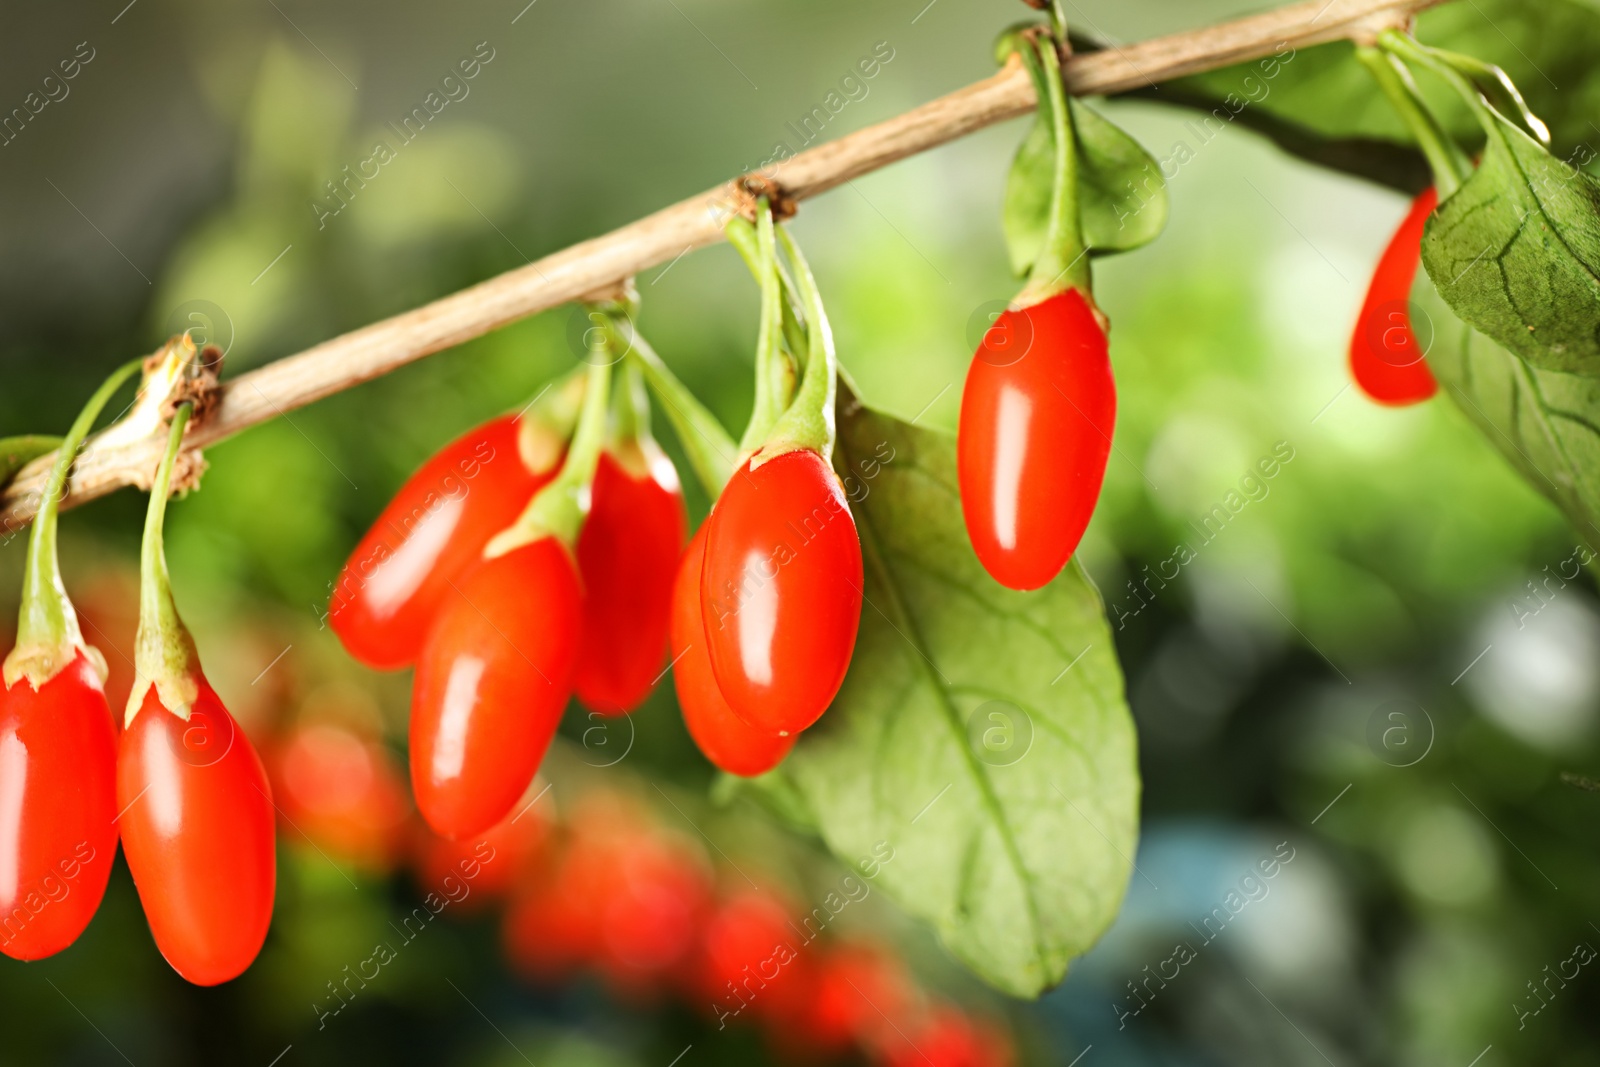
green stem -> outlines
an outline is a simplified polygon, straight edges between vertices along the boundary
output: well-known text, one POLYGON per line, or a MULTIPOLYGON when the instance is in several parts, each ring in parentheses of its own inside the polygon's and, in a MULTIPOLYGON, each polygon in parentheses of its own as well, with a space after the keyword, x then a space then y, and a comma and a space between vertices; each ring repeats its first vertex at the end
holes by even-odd
POLYGON ((794 274, 809 325, 809 349, 804 374, 793 402, 774 426, 757 455, 758 463, 789 451, 811 449, 830 461, 836 437, 834 411, 837 383, 837 359, 830 326, 813 274, 798 247, 786 229, 779 229, 778 235, 794 269, 794 274))
POLYGON ((695 474, 711 497, 715 499, 730 478, 738 447, 716 418, 672 372, 636 330, 633 334, 630 355, 659 399, 695 474))
POLYGON ((1062 0, 1049 0, 1048 11, 1054 36, 1059 40, 1064 41, 1068 40, 1068 25, 1063 7, 1062 0))
POLYGON ((1458 92, 1490 138, 1497 137, 1499 133, 1494 112, 1480 89, 1452 65, 1441 58, 1432 50, 1401 31, 1390 29, 1380 34, 1378 41, 1380 46, 1399 57, 1424 65, 1439 75, 1458 92))
POLYGON ((1507 114, 1519 116, 1532 135, 1548 148, 1550 142, 1549 127, 1530 109, 1520 91, 1503 68, 1469 55, 1431 46, 1421 46, 1443 62, 1463 75, 1498 108, 1507 114))
POLYGON ((1090 263, 1082 233, 1078 199, 1078 172, 1073 124, 1061 76, 1059 56, 1053 39, 1037 35, 1019 50, 1035 84, 1039 107, 1047 108, 1055 145, 1054 179, 1045 235, 1040 253, 1024 289, 1017 299, 1018 306, 1034 304, 1073 287, 1088 293, 1090 285, 1090 263))
POLYGON ((192 403, 183 403, 174 412, 167 445, 151 487, 141 545, 140 613, 135 655, 136 677, 125 716, 130 723, 143 704, 145 693, 154 684, 163 707, 186 721, 197 692, 198 661, 192 638, 177 612, 164 551, 164 519, 171 490, 172 473, 193 408, 192 403))
POLYGON ((1448 199, 1471 173, 1471 163, 1466 154, 1442 127, 1425 103, 1408 69, 1399 57, 1375 47, 1363 46, 1357 50, 1358 57, 1368 68, 1393 107, 1417 141, 1429 164, 1439 199, 1448 199))
POLYGON ((545 387, 535 399, 521 409, 518 434, 518 449, 524 465, 532 472, 543 475, 561 461, 582 407, 585 378, 583 367, 567 373, 545 387))
MULTIPOLYGON (((755 357, 755 393, 751 416, 740 442, 741 451, 748 451, 763 441, 790 402, 792 389, 791 370, 782 352, 782 288, 778 270, 774 225, 768 201, 762 197, 758 202, 756 226, 756 260, 751 266, 761 290, 761 309, 755 357)), ((741 218, 730 221, 726 230, 737 232, 750 225, 741 218)))
POLYGON ((651 439, 650 416, 647 396, 637 363, 633 361, 625 361, 619 369, 620 379, 614 386, 614 419, 609 437, 611 441, 623 444, 636 443, 651 439))
POLYGON ((612 316, 607 313, 607 328, 594 331, 583 399, 575 433, 559 473, 537 493, 513 525, 495 536, 485 549, 485 558, 493 558, 548 536, 556 537, 569 551, 573 550, 588 510, 587 490, 593 479, 606 436, 612 347, 612 316))
POLYGON ((75 611, 67 596, 60 571, 57 541, 58 515, 72 465, 86 437, 110 398, 142 366, 142 359, 135 359, 118 368, 92 395, 57 448, 57 456, 47 478, 29 539, 17 633, 15 673, 9 655, 4 673, 7 687, 15 682, 13 675, 28 674, 38 687, 69 663, 78 650, 85 648, 75 611))
MULTIPOLYGON (((795 284, 779 259, 777 269, 784 298, 781 303, 783 340, 789 357, 790 366, 784 368, 784 380, 791 392, 807 348, 805 325, 794 303, 795 284)), ((759 239, 755 227, 743 219, 738 219, 739 225, 728 225, 726 235, 730 244, 736 249, 759 284, 762 278, 759 239)))

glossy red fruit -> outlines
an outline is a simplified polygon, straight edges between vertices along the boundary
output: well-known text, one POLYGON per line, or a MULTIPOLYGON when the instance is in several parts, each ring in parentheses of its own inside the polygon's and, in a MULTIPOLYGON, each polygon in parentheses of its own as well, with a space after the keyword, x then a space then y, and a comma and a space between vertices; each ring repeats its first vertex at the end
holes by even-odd
POLYGON ((966 378, 959 420, 958 474, 965 525, 977 556, 991 576, 1010 589, 1037 589, 1054 578, 1075 552, 1096 505, 1106 469, 1115 422, 1116 398, 1105 330, 1081 290, 1070 289, 1037 304, 1004 312, 986 332, 966 378))
POLYGON ((577 543, 576 553, 584 591, 583 642, 575 678, 575 693, 587 707, 602 714, 622 714, 640 705, 665 667, 673 579, 686 533, 686 516, 678 477, 669 459, 647 440, 628 455, 601 454, 592 488, 591 508, 577 543))
POLYGON ((753 469, 749 462, 735 472, 708 519, 701 591, 704 627, 715 680, 731 709, 752 728, 768 733, 795 734, 811 725, 826 709, 843 682, 854 649, 863 598, 863 565, 857 530, 838 477, 818 453, 803 449, 782 454, 753 469))
POLYGON ((1356 384, 1374 401, 1394 407, 1422 402, 1437 393, 1437 383, 1413 334, 1410 315, 1410 293, 1418 265, 1426 220, 1437 205, 1437 192, 1430 187, 1417 197, 1380 258, 1358 317, 1350 347, 1350 369, 1356 384))
POLYGON ((411 780, 418 808, 430 827, 446 837, 460 838, 486 831, 509 813, 534 776, 553 737, 571 691, 580 638, 582 595, 573 559, 556 538, 545 537, 480 564, 458 580, 451 596, 442 604, 419 657, 414 680, 410 732, 411 780))
POLYGON ((403 850, 410 806, 403 778, 388 751, 377 742, 334 722, 315 722, 297 727, 275 754, 275 793, 289 841, 304 840, 327 855, 379 873, 391 872, 403 850))
POLYGON ((274 811, 265 770, 253 746, 203 677, 187 723, 163 707, 154 686, 147 691, 140 710, 121 737, 117 768, 117 791, 123 847, 155 942, 169 964, 190 983, 210 986, 242 974, 258 954, 270 924, 275 892, 274 811))
POLYGON ((509 416, 492 420, 451 442, 426 462, 400 489, 353 552, 337 581, 329 604, 329 622, 350 655, 375 669, 394 669, 413 663, 419 654, 432 619, 451 594, 451 584, 476 562, 489 539, 517 517, 536 491, 555 471, 537 476, 526 467, 519 453, 519 421, 509 416))
POLYGON ((741 776, 756 776, 772 769, 788 754, 798 735, 782 736, 752 728, 736 715, 723 696, 713 675, 703 621, 701 598, 701 579, 706 543, 706 528, 704 524, 692 539, 679 566, 672 599, 671 644, 674 683, 683 716, 690 735, 706 758, 721 770, 741 776))
POLYGON ((36 691, 25 677, 0 694, 0 951, 16 959, 31 960, 46 957, 70 945, 87 926, 103 896, 116 848, 115 735, 112 718, 95 669, 81 652, 70 664, 36 691))

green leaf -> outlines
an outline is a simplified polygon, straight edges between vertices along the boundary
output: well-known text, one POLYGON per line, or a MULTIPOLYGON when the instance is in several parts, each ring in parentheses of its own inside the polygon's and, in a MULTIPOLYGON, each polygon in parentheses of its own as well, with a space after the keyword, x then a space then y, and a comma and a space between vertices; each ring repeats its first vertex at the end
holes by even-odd
POLYGON ((797 797, 832 852, 851 866, 893 850, 873 882, 914 915, 931 923, 952 952, 992 985, 1012 995, 1034 997, 1062 979, 1072 958, 1085 952, 1111 923, 1123 899, 1136 846, 1139 793, 1134 730, 1101 598, 1075 562, 1045 589, 1029 593, 1006 590, 987 577, 968 543, 958 497, 953 438, 903 423, 847 401, 841 413, 838 457, 860 532, 866 568, 865 603, 851 671, 832 707, 777 770, 754 785, 797 797))
POLYGON ((62 440, 59 436, 39 435, 20 435, 0 439, 0 487, 6 485, 22 467, 32 460, 56 449, 62 440))
MULTIPOLYGON (((1071 104, 1078 156, 1080 217, 1086 242, 1094 253, 1105 254, 1132 250, 1153 241, 1164 228, 1169 210, 1164 178, 1154 159, 1130 135, 1082 103, 1072 99, 1071 104)), ((1008 176, 1002 219, 1013 271, 1025 276, 1039 255, 1046 225, 1053 177, 1054 135, 1043 115, 1037 116, 1018 150, 1008 176)))
POLYGON ((1482 162, 1466 183, 1437 209, 1424 234, 1421 259, 1440 293, 1462 319, 1538 368, 1600 376, 1600 182, 1558 160, 1511 122, 1493 113, 1493 127, 1482 162))
POLYGON ((1155 160, 1138 142, 1119 127, 1079 101, 1072 100, 1072 111, 1078 151, 1080 212, 1086 241, 1094 252, 1108 253, 1132 250, 1154 241, 1165 227, 1169 208, 1165 180, 1155 160))
POLYGON ((1420 278, 1413 292, 1415 305, 1432 320, 1434 339, 1426 359, 1449 397, 1531 485, 1563 510, 1585 544, 1600 544, 1600 380, 1532 367, 1456 317, 1428 279, 1420 278))
POLYGON ((1019 276, 1026 275, 1039 255, 1044 235, 1053 180, 1053 153, 1054 137, 1042 112, 1037 113, 1024 140, 1019 146, 1008 174, 1002 209, 1002 225, 1012 269, 1019 276))

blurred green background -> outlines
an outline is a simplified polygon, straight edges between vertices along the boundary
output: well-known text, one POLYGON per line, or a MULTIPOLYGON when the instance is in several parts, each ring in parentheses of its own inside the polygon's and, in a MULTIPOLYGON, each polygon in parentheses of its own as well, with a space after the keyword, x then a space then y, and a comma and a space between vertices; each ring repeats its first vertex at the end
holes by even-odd
MULTIPOLYGON (((1343 349, 1372 264, 1406 205, 1399 195, 1291 160, 1242 128, 1197 147, 1185 113, 1126 101, 1102 106, 1163 159, 1183 140, 1197 151, 1170 182, 1172 223, 1158 243, 1097 270, 1097 297, 1109 315, 1122 410, 1104 497, 1082 553, 1110 609, 1141 739, 1145 830, 1126 909, 1103 943, 1039 1004, 1004 1004, 976 987, 921 931, 878 911, 927 985, 1010 1022, 1023 1062, 1045 1064, 1589 1064, 1600 1058, 1594 975, 1539 986, 1579 943, 1600 944, 1590 907, 1600 797, 1562 781, 1562 772, 1595 773, 1600 624, 1589 579, 1541 584, 1573 554, 1576 536, 1444 399, 1401 412, 1376 408, 1347 386, 1343 349), (1175 980, 1141 985, 1251 868, 1285 842, 1295 858, 1175 980), (1186 541, 1196 558, 1152 598, 1131 589, 1186 541), (1209 541, 1199 521, 1235 488, 1251 502, 1209 541), (1276 450, 1278 475, 1240 486, 1276 450)), ((108 369, 190 325, 209 330, 235 374, 601 232, 803 144, 792 126, 877 46, 893 56, 823 132, 831 139, 987 75, 992 34, 1028 13, 1013 0, 505 2, 212 5, 173 0, 11 10, 0 46, 0 106, 12 107, 85 40, 95 58, 0 154, 0 433, 59 432, 108 369), (494 57, 427 129, 321 227, 313 202, 358 161, 483 41, 494 57)), ((319 1030, 324 984, 419 894, 409 879, 356 877, 284 834, 275 928, 256 967, 220 990, 190 989, 158 957, 120 860, 103 911, 77 946, 42 964, 0 963, 0 1063, 500 1063, 657 1065, 753 1062, 768 1055, 750 1035, 720 1033, 686 1005, 623 1003, 592 982, 543 991, 516 982, 499 953, 493 915, 443 923, 360 1003, 319 1030)), ((555 310, 264 425, 212 449, 203 489, 171 508, 167 546, 177 595, 220 694, 245 717, 285 715, 332 686, 372 693, 394 739, 404 738, 405 679, 362 672, 319 624, 331 581, 356 539, 410 470, 462 429, 521 403, 572 362, 568 309, 555 310), (273 696, 251 682, 289 644, 273 696)), ((869 400, 904 417, 951 428, 983 306, 1011 296, 997 206, 1020 120, 861 179, 805 206, 793 226, 818 272, 844 362, 869 400)), ((641 275, 642 329, 731 428, 746 416, 757 296, 735 254, 719 246, 641 275)), ((77 589, 132 565, 145 499, 128 491, 69 513, 62 525, 68 580, 77 589)), ((690 805, 712 778, 682 730, 667 689, 642 710, 618 780, 654 779, 690 805)), ((1068 3, 1082 29, 1125 42, 1249 11, 1229 0, 1068 3)), ((691 810, 798 869, 828 870, 810 845, 779 846, 756 812, 691 810)), ((22 539, 0 550, 0 590, 15 604, 22 539)), ((564 731, 581 754, 587 723, 574 711, 564 731)))

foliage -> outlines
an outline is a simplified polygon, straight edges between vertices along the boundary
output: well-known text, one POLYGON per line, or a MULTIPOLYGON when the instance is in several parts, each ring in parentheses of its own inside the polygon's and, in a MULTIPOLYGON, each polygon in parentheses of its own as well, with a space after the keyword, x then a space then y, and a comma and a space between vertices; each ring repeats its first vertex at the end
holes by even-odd
MULTIPOLYGON (((1418 291, 1438 330, 1429 359, 1460 406, 1387 413, 1344 393, 1340 351, 1359 293, 1341 288, 1319 253, 1350 274, 1381 238, 1384 201, 1234 140, 1170 184, 1179 207, 1159 245, 1099 267, 1125 405, 1104 502, 1076 568, 1046 594, 1064 629, 984 650, 1007 673, 1094 644, 1056 687, 1090 686, 1029 716, 1103 734, 1119 776, 1101 785, 1107 841, 1078 831, 1073 844, 1096 864, 1082 925, 1041 938, 1011 916, 960 908, 959 844, 998 840, 1000 821, 963 801, 963 828, 936 821, 962 790, 1038 789, 1047 737, 1015 767, 978 766, 918 647, 948 675, 974 657, 962 611, 930 609, 937 626, 912 645, 869 605, 862 631, 917 695, 901 704, 854 676, 842 704, 766 787, 845 860, 920 814, 943 759, 961 778, 912 828, 930 839, 925 858, 899 845, 882 883, 964 959, 1016 992, 1036 992, 1099 931, 1136 860, 1169 901, 1176 894, 1152 855, 1227 862, 1218 834, 1290 834, 1309 857, 1291 875, 1319 896, 1312 912, 1246 914, 1239 936, 1121 1035, 1105 1005, 1212 902, 1155 921, 1139 875, 1122 922, 1027 1019, 1055 1034, 1048 1055, 1065 1064, 1087 1042, 1151 1063, 1173 1042, 1232 1063, 1281 1063, 1306 1054, 1297 1025, 1337 1060, 1469 1062, 1481 1052, 1581 1062, 1595 1050, 1580 985, 1522 1032, 1506 1005, 1584 934, 1580 887, 1593 882, 1592 798, 1557 783, 1560 769, 1594 770, 1593 730, 1545 743, 1485 694, 1522 616, 1593 618, 1593 596, 1579 583, 1551 586, 1546 569, 1570 556, 1572 535, 1528 486, 1557 500, 1585 541, 1594 517, 1591 380, 1525 366, 1418 291), (1381 763, 1364 740, 1367 718, 1398 690, 1434 711, 1439 744, 1415 774, 1381 763), (1137 797, 1130 726, 1104 640, 1126 670, 1146 793, 1137 797), (1258 494, 1240 486, 1280 440, 1296 455, 1258 494), (1215 537, 1195 530, 1231 492, 1250 501, 1215 537), (1307 234, 1301 238, 1238 186, 1237 168, 1307 234), (1199 551, 1176 578, 1152 584, 1182 543, 1199 551), (1130 810, 1138 803, 1155 840, 1134 851, 1130 810), (1086 572, 1102 589, 1108 618, 1095 620, 1086 572), (1283 1008, 1282 1027, 1245 979, 1283 1008), (906 754, 876 762, 879 740, 906 754)), ((526 135, 526 109, 415 150, 321 234, 302 194, 366 151, 349 90, 298 37, 229 42, 254 85, 236 116, 240 180, 205 218, 179 226, 150 307, 117 320, 115 337, 70 348, 77 366, 150 347, 176 303, 208 297, 234 315, 244 367, 473 281, 616 221, 618 183, 613 157, 577 149, 549 197, 513 197, 544 173, 508 147, 526 135), (296 251, 253 287, 248 283, 295 232, 296 251), (482 212, 450 202, 447 175, 482 212)), ((674 1012, 618 1005, 583 987, 552 996, 523 990, 498 968, 493 932, 480 922, 441 925, 328 1032, 304 1006, 420 898, 419 887, 347 874, 291 840, 282 910, 260 967, 214 997, 181 988, 144 941, 126 872, 119 868, 101 923, 73 956, 0 975, 11 1005, 33 1021, 11 1051, 41 1063, 107 1053, 74 1004, 137 1062, 217 1062, 247 1043, 264 1064, 290 1043, 306 1063, 368 1058, 521 1062, 485 1026, 476 1004, 534 1058, 666 1063, 692 1042, 695 1057, 748 1063, 762 1052, 674 1012), (628 1012, 626 1047, 592 1042, 628 1012)), ((572 357, 562 312, 515 326, 212 449, 206 487, 172 516, 173 574, 228 703, 259 707, 259 724, 351 688, 370 693, 391 738, 402 734, 403 685, 346 665, 317 619, 341 557, 409 469, 472 420, 519 406, 572 357)), ((1002 172, 993 140, 816 202, 803 221, 848 362, 876 407, 937 425, 954 404, 940 389, 970 353, 968 303, 951 293, 1010 294, 993 218, 1002 172), (949 191, 950 158, 990 184, 949 191)), ((1298 153, 1413 189, 1421 171, 1346 45, 1305 49, 1239 118, 1298 153)), ((1419 36, 1504 63, 1555 130, 1558 152, 1583 139, 1593 100, 1591 8, 1573 0, 1524 5, 1481 0, 1425 13, 1419 36)), ((645 284, 645 329, 727 423, 738 424, 752 301, 732 257, 708 252, 645 284)), ((626 766, 660 780, 695 829, 736 856, 832 875, 818 852, 782 853, 743 823, 744 805, 716 813, 684 799, 709 781, 664 694, 635 716, 626 766)), ((861 513, 937 493, 945 439, 865 411, 853 425, 872 440, 901 440, 918 465, 886 464, 861 513)), ((921 545, 885 541, 866 594, 894 619, 894 600, 955 602, 966 561, 916 566, 921 545)), ((130 547, 138 502, 122 496, 67 517, 68 575, 77 588, 130 547)), ((0 399, 8 432, 62 423, 61 371, 41 330, 0 399)), ((1066 857, 1032 850, 992 867, 997 888, 1065 895, 1066 857)), ((975 996, 918 932, 884 918, 941 984, 975 996)), ((1155 92, 1181 101, 1183 87, 1216 105, 1246 72, 1234 69, 1155 92)), ((711 99, 655 78, 650 97, 686 113, 711 99)), ((1463 137, 1476 128, 1437 87, 1424 86, 1463 137)), ((1149 144, 1172 128, 1143 112, 1127 122, 1149 144)), ((596 724, 574 709, 565 730, 586 751, 596 724)), ((701 135, 738 154, 729 125, 704 122, 701 135)), ((988 21, 984 20, 941 39, 958 56, 988 21)), ((660 187, 632 179, 622 195, 653 206, 660 187)), ((1078 818, 1058 803, 1040 818, 1059 828, 1078 818)), ((1590 695, 1581 669, 1564 659, 1561 677, 1590 695)), ((998 595, 971 610, 1009 611, 998 595)), ((1201 878, 1179 863, 1179 888, 1201 878)))
POLYGON ((953 439, 852 404, 841 418, 839 460, 852 493, 866 561, 866 605, 851 674, 825 719, 801 741, 767 786, 800 803, 834 854, 846 864, 887 843, 896 858, 882 872, 883 887, 912 914, 932 922, 951 951, 993 984, 1016 996, 1035 996, 1062 979, 1069 961, 1088 949, 1114 918, 1125 888, 1136 837, 1138 782, 1132 725, 1099 596, 1078 567, 1071 567, 1039 594, 1009 591, 990 580, 974 556, 959 517, 953 439))

